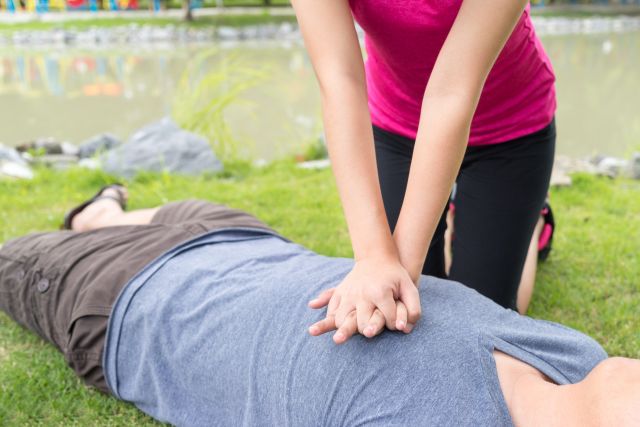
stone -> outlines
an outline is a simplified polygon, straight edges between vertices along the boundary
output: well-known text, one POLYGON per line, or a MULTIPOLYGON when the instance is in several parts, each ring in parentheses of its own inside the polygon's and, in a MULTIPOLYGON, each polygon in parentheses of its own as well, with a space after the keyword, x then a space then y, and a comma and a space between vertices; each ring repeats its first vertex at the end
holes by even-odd
POLYGON ((207 172, 220 172, 223 168, 222 163, 218 160, 207 140, 200 136, 183 130, 169 118, 165 118, 159 121, 146 126, 132 135, 128 142, 102 154, 99 159, 105 172, 127 178, 132 178, 140 171, 163 172, 190 175, 196 175, 207 172))
POLYGON ((40 138, 35 140, 35 141, 23 144, 17 147, 17 150, 21 152, 35 152, 36 155, 60 155, 77 156, 78 152, 78 147, 68 142, 60 142, 53 138, 49 137, 47 138, 40 138))
POLYGON ((118 138, 113 135, 108 133, 97 135, 85 141, 80 145, 78 154, 81 159, 89 158, 101 153, 112 149, 122 144, 122 143, 118 138))
POLYGON ((34 160, 35 162, 57 170, 62 170, 67 169, 78 164, 78 157, 74 155, 58 154, 47 154, 45 155, 36 157, 34 160))
POLYGON ((0 144, 0 161, 10 162, 22 165, 27 167, 27 163, 16 149, 0 144))
POLYGON ((65 141, 61 143, 62 154, 65 155, 78 157, 79 153, 79 148, 78 146, 65 141))
POLYGON ((597 167, 589 161, 578 159, 563 155, 557 155, 555 158, 554 164, 552 172, 550 186, 569 186, 573 183, 570 174, 579 172, 593 174, 597 174, 597 167))
POLYGON ((629 167, 629 162, 625 160, 612 157, 601 157, 596 163, 597 172, 598 174, 614 178, 620 175, 626 171, 629 167))
POLYGON ((222 40, 237 40, 241 37, 241 33, 237 28, 225 26, 221 26, 220 28, 219 26, 217 33, 218 37, 222 40))
POLYGON ((640 180, 640 152, 638 152, 633 154, 631 165, 631 176, 633 179, 640 180))
POLYGON ((0 159, 0 178, 5 177, 23 179, 32 179, 34 175, 30 167, 25 164, 10 161, 2 159, 0 159))
POLYGON ((329 159, 323 159, 319 160, 313 160, 300 163, 297 166, 298 168, 312 170, 324 169, 329 168, 331 164, 329 159))
POLYGON ((551 175, 550 181, 550 185, 554 187, 564 187, 571 186, 572 182, 571 178, 565 171, 555 168, 554 168, 551 175))

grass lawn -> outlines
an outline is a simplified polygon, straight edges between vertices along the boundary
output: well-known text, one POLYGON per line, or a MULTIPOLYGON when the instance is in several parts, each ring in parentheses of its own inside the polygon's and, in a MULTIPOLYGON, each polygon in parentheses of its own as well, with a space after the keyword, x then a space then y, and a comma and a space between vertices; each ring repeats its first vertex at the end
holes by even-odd
MULTIPOLYGON (((557 230, 553 250, 548 261, 541 265, 530 315, 561 322, 590 334, 602 343, 610 354, 640 358, 640 181, 614 180, 577 175, 572 187, 552 190, 551 197, 557 219, 557 230)), ((188 178, 165 175, 142 175, 130 182, 131 208, 149 207, 170 201, 191 197, 213 200, 251 211, 286 236, 322 254, 350 256, 351 249, 336 190, 329 170, 311 171, 297 169, 291 162, 279 162, 261 169, 237 166, 222 175, 188 178)), ((0 425, 86 426, 151 425, 156 423, 131 406, 85 388, 66 366, 61 355, 33 334, 17 326, 5 314, 0 314, 0 425)), ((0 241, 37 231, 56 229, 65 211, 90 195, 111 178, 99 172, 76 169, 64 172, 41 171, 34 181, 0 181, 0 241)))

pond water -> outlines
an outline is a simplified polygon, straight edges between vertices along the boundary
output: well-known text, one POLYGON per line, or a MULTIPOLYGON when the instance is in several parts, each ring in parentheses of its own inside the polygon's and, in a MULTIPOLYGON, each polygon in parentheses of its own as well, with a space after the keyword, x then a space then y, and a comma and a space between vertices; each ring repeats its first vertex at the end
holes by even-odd
MULTIPOLYGON (((179 81, 187 65, 198 53, 215 48, 221 52, 218 57, 232 55, 252 67, 265 70, 265 78, 241 95, 224 113, 234 137, 244 143, 246 153, 255 158, 271 159, 303 150, 305 145, 321 136, 319 95, 312 68, 301 43, 294 41, 246 41, 230 43, 155 46, 144 48, 118 47, 89 48, 71 47, 0 47, 0 112, 3 124, 0 128, 0 142, 13 146, 40 137, 51 137, 76 143, 98 133, 109 132, 124 138, 141 126, 171 113, 174 98, 179 90, 179 81)), ((546 35, 542 39, 556 71, 559 105, 557 113, 558 135, 558 153, 578 157, 600 154, 626 157, 634 150, 640 150, 640 30, 619 33, 546 35)), ((207 67, 221 66, 214 58, 206 63, 207 67)))

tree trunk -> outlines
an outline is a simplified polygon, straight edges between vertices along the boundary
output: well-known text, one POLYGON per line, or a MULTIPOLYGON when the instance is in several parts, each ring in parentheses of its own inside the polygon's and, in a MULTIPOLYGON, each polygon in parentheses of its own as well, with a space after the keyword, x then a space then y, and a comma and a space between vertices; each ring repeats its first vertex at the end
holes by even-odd
POLYGON ((191 5, 191 0, 184 0, 182 1, 184 16, 184 20, 189 22, 193 21, 193 17, 191 5))

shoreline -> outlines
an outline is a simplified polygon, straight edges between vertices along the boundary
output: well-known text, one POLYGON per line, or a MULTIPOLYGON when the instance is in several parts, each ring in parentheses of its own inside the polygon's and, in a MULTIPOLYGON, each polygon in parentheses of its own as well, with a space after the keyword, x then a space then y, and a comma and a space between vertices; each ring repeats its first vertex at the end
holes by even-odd
MULTIPOLYGON (((295 13, 289 5, 275 5, 268 7, 256 5, 252 6, 209 7, 193 9, 194 21, 184 21, 182 9, 170 9, 158 11, 141 10, 93 11, 56 11, 43 13, 19 11, 13 13, 0 10, 0 24, 8 26, 1 31, 9 31, 39 29, 50 29, 62 26, 76 27, 97 26, 111 26, 115 23, 135 23, 161 26, 171 24, 192 28, 208 25, 221 25, 238 26, 273 23, 286 21, 295 22, 295 13)), ((640 17, 640 4, 634 5, 567 5, 531 6, 531 17, 536 18, 601 18, 640 17)))
MULTIPOLYGON (((57 141, 51 138, 29 143, 18 147, 7 146, 0 143, 0 182, 4 179, 32 180, 41 168, 60 171, 72 168, 104 170, 110 151, 138 143, 134 141, 123 145, 122 141, 110 134, 97 135, 80 145, 57 141)), ((601 177, 640 180, 640 152, 636 152, 623 158, 604 155, 598 155, 587 157, 580 157, 561 154, 556 154, 550 181, 550 187, 567 187, 573 184, 572 175, 581 173, 601 177)), ((299 169, 318 170, 329 169, 331 164, 326 152, 326 147, 319 150, 307 150, 307 154, 293 152, 268 161, 253 157, 244 157, 230 160, 231 164, 241 162, 251 169, 258 169, 284 163, 295 163, 299 169)), ((198 150, 211 151, 215 160, 217 154, 207 139, 198 150)), ((137 163, 131 158, 121 158, 121 153, 117 164, 137 163)), ((154 149, 152 144, 146 147, 150 157, 154 149)), ((145 147, 144 144, 138 147, 138 151, 145 147)), ((220 172, 224 166, 219 162, 220 168, 220 172)), ((186 149, 178 147, 178 151, 186 149)), ((105 173, 111 173, 108 169, 105 173)))
MULTIPOLYGON (((107 18, 51 21, 37 21, 22 23, 6 24, 0 31, 0 47, 19 47, 50 46, 62 47, 79 46, 91 48, 96 47, 145 44, 150 46, 170 43, 183 45, 188 43, 235 42, 273 40, 286 42, 303 41, 294 15, 285 14, 271 14, 229 15, 221 14, 199 17, 192 24, 164 16, 164 11, 153 18, 126 18, 134 12, 114 12, 107 18)), ((576 17, 546 16, 538 15, 532 17, 538 36, 545 37, 573 34, 596 34, 640 32, 640 14, 636 16, 590 16, 576 17)), ((357 28, 360 37, 364 36, 362 30, 357 28)), ((84 14, 88 19, 95 16, 84 14)))

